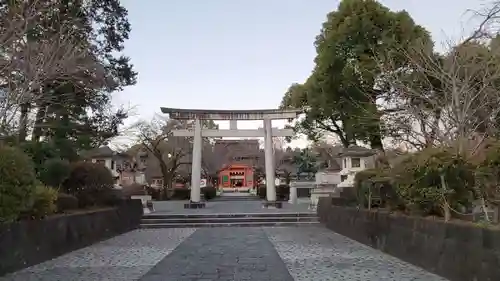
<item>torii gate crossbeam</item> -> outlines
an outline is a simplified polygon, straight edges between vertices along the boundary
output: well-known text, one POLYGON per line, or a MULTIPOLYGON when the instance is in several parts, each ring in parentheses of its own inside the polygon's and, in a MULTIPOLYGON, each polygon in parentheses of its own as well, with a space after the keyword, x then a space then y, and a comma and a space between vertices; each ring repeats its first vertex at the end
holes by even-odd
MULTIPOLYGON (((206 129, 202 129, 202 137, 265 137, 265 129, 258 129, 254 130, 250 129, 234 129, 224 130, 206 129)), ((272 137, 288 137, 293 135, 293 129, 284 129, 272 128, 272 137)), ((194 130, 184 129, 174 130, 174 136, 185 137, 194 137, 194 130)))

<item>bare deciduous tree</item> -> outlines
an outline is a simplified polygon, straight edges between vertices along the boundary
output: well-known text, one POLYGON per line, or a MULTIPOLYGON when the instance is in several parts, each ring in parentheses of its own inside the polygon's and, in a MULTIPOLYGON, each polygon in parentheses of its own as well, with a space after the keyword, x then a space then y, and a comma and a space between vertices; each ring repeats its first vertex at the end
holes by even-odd
POLYGON ((203 140, 202 157, 202 170, 203 176, 209 180, 213 181, 213 178, 217 176, 217 172, 222 167, 218 167, 219 162, 217 158, 219 156, 215 154, 214 147, 214 145, 208 140, 203 140))
POLYGON ((30 0, 32 1, 13 1, 0 7, 0 89, 1 93, 0 108, 0 129, 4 128, 20 115, 20 126, 25 126, 27 121, 29 106, 34 103, 51 101, 46 99, 51 95, 43 95, 41 89, 47 82, 64 81, 70 81, 77 85, 87 86, 91 84, 102 86, 105 81, 103 68, 92 54, 89 42, 75 35, 75 31, 78 27, 79 22, 57 22, 57 11, 58 0, 54 1, 30 0), (52 29, 42 24, 49 20, 57 23, 57 29, 52 29))
MULTIPOLYGON (((487 138, 499 134, 498 125, 500 109, 498 105, 500 101, 499 85, 500 79, 500 50, 489 45, 473 42, 453 48, 448 54, 442 56, 431 53, 424 48, 414 48, 411 53, 405 54, 411 63, 409 68, 405 69, 390 68, 392 64, 385 62, 380 65, 384 68, 382 80, 387 84, 392 96, 389 100, 392 107, 396 105, 400 110, 396 113, 386 116, 386 120, 396 136, 405 137, 404 141, 411 142, 417 149, 440 144, 447 145, 454 144, 462 154, 471 142, 478 146, 487 138)), ((469 149, 471 153, 475 153, 475 149, 469 149)))
POLYGON ((293 160, 293 151, 286 148, 286 139, 283 137, 273 137, 273 158, 276 173, 282 175, 286 180, 288 184, 292 173, 295 172, 293 160))
POLYGON ((478 11, 470 10, 470 11, 475 17, 475 18, 479 19, 479 23, 473 32, 463 40, 462 40, 461 44, 466 44, 473 41, 479 40, 492 39, 496 37, 499 32, 500 10, 500 1, 496 0, 488 3, 484 5, 483 9, 478 11))
MULTIPOLYGON (((478 153, 487 139, 500 137, 500 54, 500 39, 494 30, 497 26, 500 14, 500 2, 496 2, 482 15, 484 19, 472 34, 457 44, 451 46, 446 54, 435 54, 430 46, 413 46, 409 51, 393 50, 397 55, 392 54, 380 59, 379 64, 382 73, 380 80, 386 91, 386 102, 383 106, 399 109, 385 116, 385 122, 396 140, 412 144, 413 148, 420 149, 433 146, 455 147, 458 153, 470 159, 478 153), (402 55, 409 63, 405 68, 397 67, 397 62, 386 60, 390 57, 396 58, 402 55)), ((489 220, 486 208, 488 199, 484 188, 476 183, 475 192, 480 200, 486 219, 489 220)), ((446 208, 446 219, 450 217, 450 207, 444 194, 448 190, 444 175, 441 176, 443 191, 443 204, 446 208)))
POLYGON ((167 120, 158 117, 148 122, 143 121, 137 124, 138 136, 139 142, 144 149, 151 155, 159 166, 163 177, 163 188, 166 191, 172 187, 172 181, 178 169, 182 164, 187 164, 183 162, 190 151, 191 142, 186 138, 172 136, 172 130, 180 128, 186 128, 185 124, 176 120, 167 120))

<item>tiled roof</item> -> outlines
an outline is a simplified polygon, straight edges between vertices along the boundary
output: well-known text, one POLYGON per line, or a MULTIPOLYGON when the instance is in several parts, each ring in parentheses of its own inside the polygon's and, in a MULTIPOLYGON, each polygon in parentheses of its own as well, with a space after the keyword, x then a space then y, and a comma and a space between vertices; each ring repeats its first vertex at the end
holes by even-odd
POLYGON ((376 152, 375 150, 359 146, 351 146, 347 148, 343 148, 339 154, 339 156, 351 156, 366 157, 371 156, 376 154, 376 152))
POLYGON ((117 153, 108 146, 103 146, 101 147, 92 149, 84 153, 84 157, 88 158, 101 157, 111 157, 117 153))

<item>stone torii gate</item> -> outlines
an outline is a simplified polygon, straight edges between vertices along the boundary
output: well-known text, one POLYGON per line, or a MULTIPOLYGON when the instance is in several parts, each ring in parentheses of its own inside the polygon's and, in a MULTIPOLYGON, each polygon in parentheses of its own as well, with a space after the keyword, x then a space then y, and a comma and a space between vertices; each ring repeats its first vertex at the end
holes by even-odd
POLYGON ((173 130, 173 136, 194 137, 192 157, 191 196, 190 203, 184 205, 185 208, 203 208, 205 205, 200 199, 202 148, 202 137, 264 137, 265 162, 266 180, 266 200, 264 207, 275 207, 279 206, 276 201, 275 176, 275 171, 273 155, 273 137, 285 137, 293 135, 293 130, 289 129, 284 129, 272 128, 272 120, 286 120, 296 119, 301 110, 278 110, 274 109, 254 110, 213 110, 191 109, 165 108, 163 106, 160 111, 165 114, 169 114, 169 118, 180 120, 194 120, 194 129, 173 130), (201 124, 201 120, 212 120, 216 121, 225 120, 230 120, 230 130, 202 129, 201 124), (263 120, 263 129, 238 129, 236 124, 238 120, 263 120))

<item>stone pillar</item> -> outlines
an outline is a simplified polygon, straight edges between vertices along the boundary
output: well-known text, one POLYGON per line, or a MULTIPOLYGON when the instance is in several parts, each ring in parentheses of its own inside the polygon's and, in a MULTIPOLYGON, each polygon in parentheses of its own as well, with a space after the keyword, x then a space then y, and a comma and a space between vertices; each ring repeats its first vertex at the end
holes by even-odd
POLYGON ((264 139, 265 161, 266 183, 266 195, 268 203, 272 203, 276 202, 275 176, 275 171, 273 150, 272 133, 272 124, 271 119, 264 119, 264 133, 265 131, 264 139))
POLYGON ((293 183, 291 183, 290 186, 290 194, 289 203, 293 204, 297 204, 297 188, 295 184, 293 183))
POLYGON ((194 122, 194 135, 192 155, 192 164, 191 187, 191 198, 190 203, 184 205, 187 208, 204 208, 204 203, 200 202, 201 171, 202 151, 202 134, 201 121, 197 118, 194 122))

